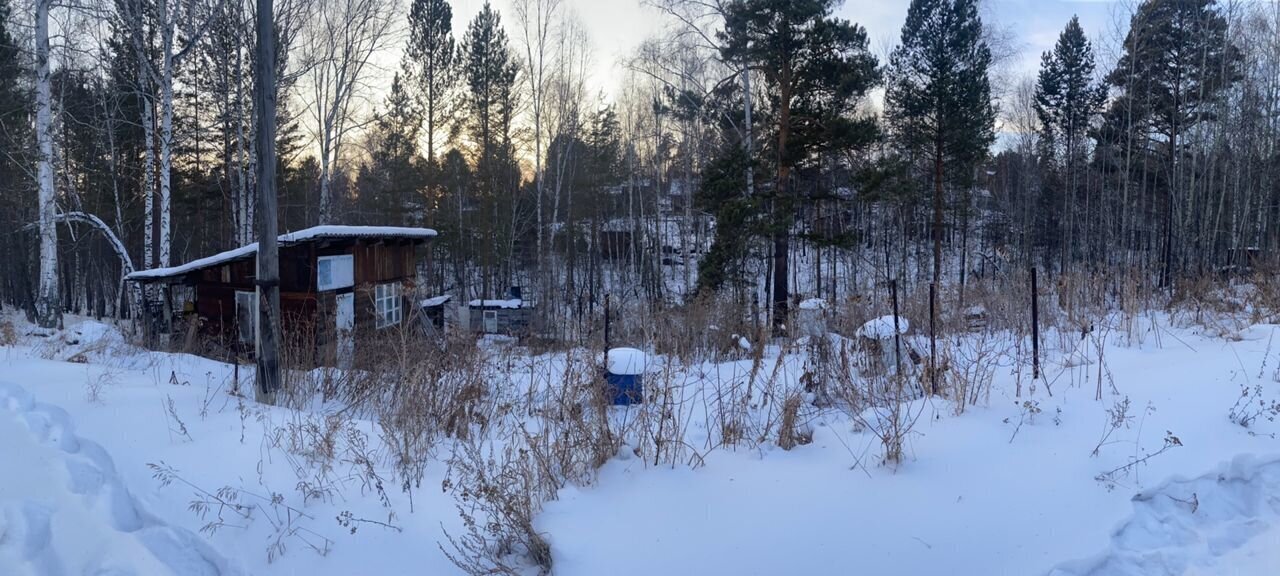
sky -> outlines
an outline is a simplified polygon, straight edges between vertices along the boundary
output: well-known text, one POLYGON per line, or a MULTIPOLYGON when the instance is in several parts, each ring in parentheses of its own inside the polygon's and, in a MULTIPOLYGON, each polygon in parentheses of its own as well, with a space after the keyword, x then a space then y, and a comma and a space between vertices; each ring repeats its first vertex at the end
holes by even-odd
MULTIPOLYGON (((1018 53, 1007 65, 1015 76, 1036 73, 1042 51, 1051 49, 1058 35, 1072 15, 1078 15, 1084 28, 1091 38, 1098 39, 1113 27, 1113 13, 1124 5, 1122 0, 985 0, 983 16, 985 24, 1010 33, 1018 53)), ((621 83, 622 62, 631 57, 641 42, 660 33, 669 22, 660 12, 638 0, 563 0, 566 8, 576 13, 590 35, 595 54, 591 83, 609 94, 621 83)), ((837 15, 865 27, 870 37, 873 51, 883 55, 897 42, 906 14, 909 0, 846 0, 837 10, 837 15)), ((470 21, 483 6, 484 0, 453 0, 455 36, 460 39, 470 21)), ((492 0, 493 5, 501 14, 514 48, 521 46, 511 0, 492 0)))

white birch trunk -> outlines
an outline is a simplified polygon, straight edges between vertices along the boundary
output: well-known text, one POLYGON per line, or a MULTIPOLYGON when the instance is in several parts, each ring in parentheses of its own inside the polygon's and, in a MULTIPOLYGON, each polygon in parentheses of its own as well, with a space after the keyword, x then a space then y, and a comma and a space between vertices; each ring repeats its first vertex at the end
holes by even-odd
POLYGON ((160 135, 159 196, 159 249, 159 267, 170 267, 171 237, 171 178, 172 156, 172 129, 174 110, 173 98, 174 64, 173 47, 175 35, 173 9, 167 2, 161 5, 163 24, 162 35, 161 117, 160 135))
MULTIPOLYGON (((255 229, 254 210, 256 199, 252 191, 257 188, 249 186, 246 170, 246 142, 248 138, 245 128, 244 115, 244 85, 243 58, 237 49, 235 65, 235 75, 234 102, 236 129, 236 204, 237 218, 236 241, 238 245, 243 246, 253 242, 255 229)), ((249 157, 257 157, 251 153, 249 157)))
POLYGON ((36 133, 38 152, 37 170, 40 253, 40 270, 38 291, 36 302, 37 323, 43 328, 55 328, 60 324, 59 287, 56 217, 56 202, 52 164, 53 148, 51 128, 52 118, 52 109, 49 52, 49 12, 53 0, 37 0, 35 33, 37 74, 36 79, 36 133))
POLYGON ((144 165, 144 261, 147 268, 153 267, 157 264, 154 256, 155 242, 155 233, 154 222, 156 158, 154 128, 152 124, 154 113, 149 95, 143 95, 143 127, 145 144, 144 165))

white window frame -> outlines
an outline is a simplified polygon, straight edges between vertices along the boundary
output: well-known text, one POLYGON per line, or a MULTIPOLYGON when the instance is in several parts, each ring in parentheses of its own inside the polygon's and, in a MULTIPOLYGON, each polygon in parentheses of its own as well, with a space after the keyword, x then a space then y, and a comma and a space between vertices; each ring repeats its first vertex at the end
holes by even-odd
POLYGON ((391 283, 379 284, 375 286, 374 298, 376 322, 376 328, 380 329, 399 325, 403 318, 403 300, 401 296, 401 288, 400 283, 391 283))

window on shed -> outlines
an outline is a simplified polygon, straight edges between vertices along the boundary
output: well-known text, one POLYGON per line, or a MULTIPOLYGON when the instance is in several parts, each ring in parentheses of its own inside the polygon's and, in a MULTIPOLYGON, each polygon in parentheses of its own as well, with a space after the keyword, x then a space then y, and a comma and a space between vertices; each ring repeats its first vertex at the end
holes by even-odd
POLYGON ((381 328, 398 325, 402 319, 402 302, 399 282, 375 285, 375 299, 376 323, 377 328, 381 328))
POLYGON ((328 291, 352 286, 354 282, 354 276, 353 255, 321 256, 317 258, 316 277, 317 291, 328 291))

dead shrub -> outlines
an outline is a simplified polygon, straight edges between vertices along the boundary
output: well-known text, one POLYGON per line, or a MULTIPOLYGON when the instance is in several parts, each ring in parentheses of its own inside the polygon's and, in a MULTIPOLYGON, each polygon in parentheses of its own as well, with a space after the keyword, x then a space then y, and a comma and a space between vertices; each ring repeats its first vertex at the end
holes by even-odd
POLYGON ((8 319, 0 320, 0 346, 13 346, 17 344, 17 334, 13 322, 8 319))
POLYGON ((441 487, 454 494, 459 515, 463 519, 464 531, 461 535, 445 534, 450 547, 438 545, 447 558, 466 573, 479 576, 496 574, 519 575, 529 563, 539 568, 542 574, 549 573, 552 565, 550 546, 533 525, 533 520, 548 495, 543 492, 543 483, 528 457, 528 450, 518 442, 500 448, 490 443, 468 441, 459 443, 450 462, 449 474, 441 487))
POLYGON ((906 442, 925 407, 924 402, 916 402, 923 394, 927 382, 919 380, 917 376, 902 373, 861 376, 855 365, 854 352, 850 347, 842 347, 837 358, 841 368, 833 371, 838 377, 833 391, 837 407, 846 413, 858 428, 869 431, 880 441, 882 450, 881 457, 884 464, 897 467, 905 455, 906 442))
POLYGON ((798 393, 793 393, 784 400, 778 431, 778 446, 785 450, 790 450, 796 446, 810 444, 813 439, 813 431, 802 423, 801 411, 804 403, 804 397, 798 393))
POLYGON ((117 377, 115 371, 109 368, 105 368, 95 376, 91 371, 87 371, 86 376, 86 400, 91 403, 101 403, 103 400, 103 391, 117 383, 117 377))
POLYGON ((968 406, 976 405, 980 401, 989 402, 991 386, 997 368, 1008 365, 1012 354, 1007 350, 1001 350, 997 336, 989 332, 983 332, 950 338, 940 348, 941 364, 947 367, 941 374, 945 389, 949 391, 957 414, 962 414, 968 406))
POLYGON ((652 312, 650 317, 662 319, 648 325, 643 341, 651 343, 656 353, 674 357, 685 365, 710 360, 721 360, 743 353, 733 335, 756 335, 750 339, 759 343, 762 325, 754 319, 749 307, 725 297, 702 296, 680 307, 652 312))
POLYGON ((1250 285, 1252 289, 1250 293, 1250 307, 1253 323, 1280 323, 1280 271, 1272 267, 1266 267, 1265 269, 1261 268, 1250 277, 1250 285))
POLYGON ((533 519, 545 503, 555 498, 558 491, 569 484, 588 485, 594 482, 597 469, 620 451, 620 436, 611 429, 606 395, 597 366, 588 354, 568 353, 563 356, 563 368, 558 370, 556 361, 532 365, 533 378, 528 397, 533 399, 523 414, 504 414, 490 427, 491 433, 457 440, 443 489, 454 494, 465 531, 459 535, 447 534, 449 548, 441 547, 447 557, 468 574, 520 574, 530 564, 545 574, 551 570, 550 546, 533 527, 533 519))
POLYGON ((1247 291, 1244 287, 1210 276, 1182 279, 1175 282, 1168 308, 1171 323, 1176 325, 1201 327, 1208 334, 1236 342, 1242 338, 1241 333, 1252 321, 1248 312, 1249 305, 1247 291))
MULTIPOLYGON (((670 360, 661 364, 659 369, 651 371, 645 375, 645 403, 635 409, 633 420, 620 422, 620 435, 625 438, 631 450, 642 458, 646 464, 675 466, 680 465, 698 466, 702 464, 702 456, 685 438, 693 412, 696 408, 695 402, 685 392, 691 383, 709 375, 691 373, 670 360)), ((721 427, 722 437, 728 431, 721 427)), ((714 442, 708 434, 707 443, 714 442)), ((624 411, 623 415, 630 415, 631 411, 624 411)), ((710 410, 710 406, 704 406, 704 410, 710 410)))

